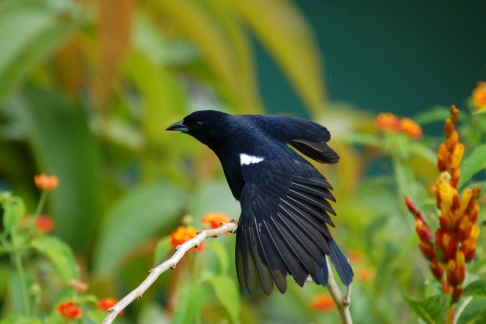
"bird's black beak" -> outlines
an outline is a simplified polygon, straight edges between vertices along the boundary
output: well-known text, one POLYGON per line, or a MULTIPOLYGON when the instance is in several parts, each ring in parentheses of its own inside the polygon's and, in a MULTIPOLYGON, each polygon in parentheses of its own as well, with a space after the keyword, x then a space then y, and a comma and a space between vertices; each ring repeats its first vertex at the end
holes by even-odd
POLYGON ((169 126, 164 130, 169 131, 180 131, 186 133, 188 132, 188 127, 183 124, 183 121, 179 121, 169 126))

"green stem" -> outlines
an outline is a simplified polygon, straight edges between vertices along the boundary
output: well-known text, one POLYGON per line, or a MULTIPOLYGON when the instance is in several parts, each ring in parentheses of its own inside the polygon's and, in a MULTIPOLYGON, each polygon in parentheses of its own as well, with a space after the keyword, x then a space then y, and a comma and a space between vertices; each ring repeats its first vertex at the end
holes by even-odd
POLYGON ((23 304, 24 306, 25 315, 30 318, 30 301, 29 297, 27 280, 21 258, 21 253, 19 247, 17 238, 17 234, 15 230, 12 230, 11 236, 12 236, 13 249, 12 253, 14 258, 15 265, 18 272, 21 287, 23 304))
POLYGON ((34 219, 36 219, 39 217, 43 210, 46 202, 48 191, 49 190, 42 190, 41 196, 38 204, 34 215, 34 219))

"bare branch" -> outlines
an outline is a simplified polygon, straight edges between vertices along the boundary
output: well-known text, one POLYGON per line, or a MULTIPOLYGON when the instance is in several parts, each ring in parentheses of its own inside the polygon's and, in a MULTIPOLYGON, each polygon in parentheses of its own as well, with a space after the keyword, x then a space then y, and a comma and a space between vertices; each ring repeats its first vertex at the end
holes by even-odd
POLYGON ((221 226, 215 229, 202 230, 193 238, 176 248, 176 251, 171 258, 150 270, 148 276, 140 285, 121 300, 116 305, 109 309, 108 308, 109 313, 102 322, 104 324, 108 324, 113 322, 117 315, 133 301, 142 297, 142 295, 155 281, 161 274, 169 269, 174 269, 177 264, 190 249, 199 245, 208 237, 216 237, 227 232, 234 233, 238 226, 237 221, 233 220, 228 223, 222 223, 221 226))
POLYGON ((329 276, 328 283, 327 287, 338 309, 342 324, 353 324, 350 312, 350 308, 351 300, 350 296, 351 292, 351 283, 346 289, 346 293, 344 296, 340 290, 334 278, 332 270, 330 264, 329 259, 327 263, 329 276))

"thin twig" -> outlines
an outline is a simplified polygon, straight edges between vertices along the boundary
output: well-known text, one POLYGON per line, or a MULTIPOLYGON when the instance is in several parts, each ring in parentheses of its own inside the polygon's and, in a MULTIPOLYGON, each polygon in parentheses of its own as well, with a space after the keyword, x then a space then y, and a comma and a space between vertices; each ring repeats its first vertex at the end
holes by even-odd
POLYGON ((330 264, 329 259, 327 263, 329 276, 328 283, 327 287, 338 309, 342 324, 353 324, 350 312, 350 307, 351 301, 350 297, 351 291, 351 283, 346 289, 346 293, 344 296, 340 290, 334 278, 332 270, 330 264))
POLYGON ((222 224, 221 226, 215 229, 203 230, 198 233, 198 235, 177 247, 177 250, 171 258, 150 270, 148 277, 135 289, 132 291, 115 305, 112 308, 108 309, 109 313, 102 322, 104 324, 108 324, 113 322, 117 315, 133 301, 142 297, 142 295, 155 281, 161 274, 169 269, 174 269, 179 261, 180 261, 186 252, 202 243, 205 238, 210 237, 216 237, 228 232, 234 233, 238 226, 237 221, 233 220, 231 222, 222 224))

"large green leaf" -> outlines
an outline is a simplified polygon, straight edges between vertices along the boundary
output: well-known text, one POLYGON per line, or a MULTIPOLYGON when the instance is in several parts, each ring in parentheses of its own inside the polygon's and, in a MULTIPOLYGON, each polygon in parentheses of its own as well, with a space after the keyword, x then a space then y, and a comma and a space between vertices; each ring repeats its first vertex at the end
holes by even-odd
POLYGON ((234 278, 232 278, 226 275, 220 275, 222 276, 208 278, 208 282, 209 282, 214 291, 216 296, 220 302, 225 308, 228 312, 230 316, 233 323, 239 323, 238 315, 239 315, 241 304, 239 290, 234 278))
POLYGON ((431 297, 421 301, 416 301, 404 295, 402 296, 415 313, 427 323, 430 324, 440 324, 445 323, 446 318, 448 309, 450 302, 450 295, 439 295, 431 297))
POLYGON ((461 176, 459 184, 459 187, 461 187, 468 181, 477 173, 482 170, 486 169, 486 144, 478 147, 462 162, 460 169, 461 171, 461 176))
POLYGON ((479 298, 474 298, 469 302, 461 313, 457 322, 457 324, 477 324, 486 323, 486 297, 481 297, 479 298))
POLYGON ((465 296, 486 297, 486 279, 481 279, 470 283, 464 290, 463 292, 463 296, 465 296))
POLYGON ((0 60, 0 100, 1 102, 17 83, 47 54, 51 52, 75 30, 75 21, 71 12, 47 5, 45 1, 27 0, 8 0, 0 3, 0 31, 0 47, 1 51, 0 60))
POLYGON ((231 0, 236 8, 244 17, 262 44, 277 61, 293 86, 311 113, 317 115, 322 112, 326 99, 326 87, 323 80, 323 68, 320 63, 319 52, 311 28, 297 7, 292 1, 272 0, 231 0))
POLYGON ((73 279, 79 279, 79 268, 75 261, 74 255, 68 245, 56 237, 42 235, 34 239, 31 243, 32 247, 47 257, 52 261, 65 283, 67 283, 73 279))
POLYGON ((194 323, 196 317, 199 313, 202 307, 206 301, 206 294, 202 286, 198 284, 194 284, 188 285, 187 284, 182 286, 178 304, 175 312, 173 318, 173 324, 179 324, 194 323))
POLYGON ((22 218, 25 214, 25 206, 23 200, 19 197, 14 196, 8 199, 1 204, 4 210, 3 218, 4 234, 8 235, 12 229, 16 227, 20 222, 22 218))
POLYGON ((58 176, 60 183, 58 188, 48 195, 48 212, 55 218, 56 224, 55 233, 75 250, 80 250, 93 240, 95 230, 99 217, 97 213, 99 150, 88 128, 86 117, 82 110, 77 108, 55 93, 31 89, 25 91, 22 95, 11 97, 0 112, 4 114, 9 120, 10 126, 27 141, 33 152, 39 171, 58 176))
POLYGON ((110 276, 129 253, 141 243, 162 230, 167 231, 176 224, 176 219, 183 205, 186 195, 184 191, 173 183, 166 182, 140 186, 130 191, 116 203, 108 213, 99 233, 94 264, 94 270, 97 275, 110 276))

